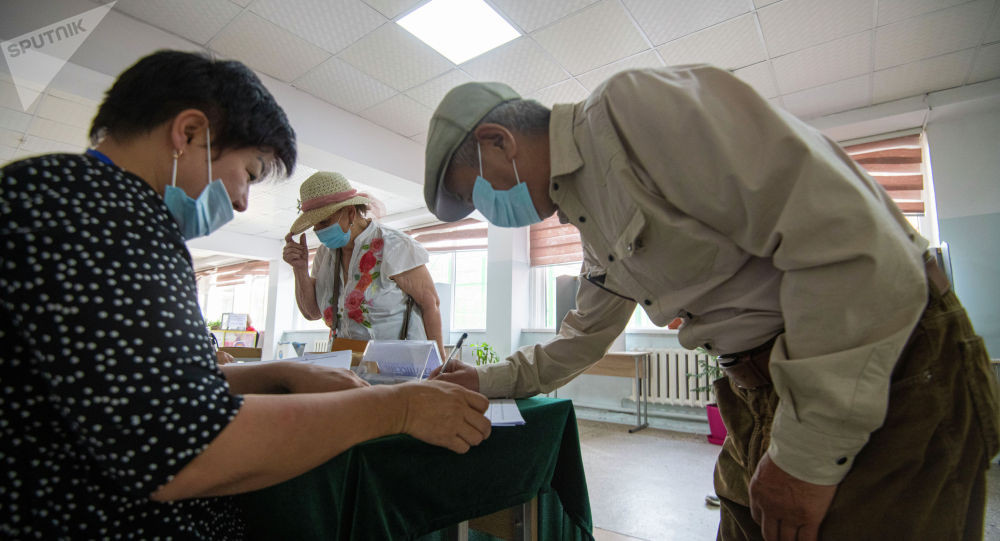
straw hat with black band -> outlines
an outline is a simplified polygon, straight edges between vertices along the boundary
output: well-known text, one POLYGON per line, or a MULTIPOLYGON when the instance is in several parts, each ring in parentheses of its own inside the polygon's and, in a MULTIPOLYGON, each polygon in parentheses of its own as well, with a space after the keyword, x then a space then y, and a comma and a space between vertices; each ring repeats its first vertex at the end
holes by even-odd
POLYGON ((475 210, 474 206, 458 198, 444 188, 444 177, 454 153, 472 130, 491 110, 504 103, 521 99, 520 95, 506 84, 495 82, 472 82, 455 87, 444 97, 432 116, 429 127, 425 157, 425 173, 424 196, 428 209, 443 221, 450 222, 460 220, 475 210))
POLYGON ((342 208, 357 205, 371 205, 373 201, 368 194, 360 193, 350 185, 349 181, 341 174, 333 172, 317 172, 305 180, 300 187, 299 209, 302 213, 291 226, 290 233, 295 236, 303 232, 329 217, 342 208))

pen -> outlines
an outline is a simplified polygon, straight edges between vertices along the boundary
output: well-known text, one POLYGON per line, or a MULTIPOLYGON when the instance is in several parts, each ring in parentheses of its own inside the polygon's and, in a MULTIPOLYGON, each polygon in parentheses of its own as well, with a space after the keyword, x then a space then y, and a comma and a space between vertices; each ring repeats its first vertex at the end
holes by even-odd
POLYGON ((449 362, 461 348, 463 341, 467 338, 468 334, 464 332, 442 365, 439 375, 444 374, 447 366, 449 362))

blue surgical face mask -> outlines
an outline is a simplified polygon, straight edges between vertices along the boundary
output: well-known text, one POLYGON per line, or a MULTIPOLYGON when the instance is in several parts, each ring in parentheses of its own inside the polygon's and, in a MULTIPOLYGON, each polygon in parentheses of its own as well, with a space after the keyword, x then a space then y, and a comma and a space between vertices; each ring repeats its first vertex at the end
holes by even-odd
POLYGON ((516 162, 512 161, 517 184, 509 190, 496 190, 482 175, 482 166, 481 147, 477 145, 477 151, 479 158, 480 175, 476 179, 472 195, 473 203, 477 210, 485 216, 489 222, 497 226, 511 228, 527 226, 541 221, 532 201, 526 183, 520 182, 516 167, 516 162))
POLYGON ((325 246, 331 250, 336 250, 346 245, 350 240, 350 231, 344 231, 337 222, 325 228, 316 230, 315 233, 319 239, 325 246))
POLYGON ((165 187, 164 202, 179 225, 183 238, 189 240, 211 234, 234 218, 232 202, 221 179, 212 180, 210 134, 206 127, 208 174, 209 183, 196 200, 192 198, 176 185, 176 173, 177 163, 175 155, 172 174, 172 185, 165 187))

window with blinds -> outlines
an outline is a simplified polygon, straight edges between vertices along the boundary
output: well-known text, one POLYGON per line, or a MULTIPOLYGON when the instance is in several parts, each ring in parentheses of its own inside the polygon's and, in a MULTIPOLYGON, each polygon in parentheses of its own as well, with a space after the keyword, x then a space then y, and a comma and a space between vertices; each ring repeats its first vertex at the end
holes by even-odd
POLYGON ((404 231, 431 253, 428 269, 438 289, 447 288, 448 294, 443 296, 441 309, 448 311, 444 321, 448 326, 446 333, 458 330, 483 330, 486 326, 487 294, 486 290, 487 266, 488 223, 471 218, 467 218, 459 221, 416 228, 404 231))
POLYGON ((846 146, 844 148, 848 155, 864 168, 887 192, 903 213, 923 215, 925 211, 924 196, 924 179, 922 165, 923 160, 920 133, 876 141, 846 146))
POLYGON ((445 252, 469 250, 482 250, 487 249, 488 223, 471 218, 467 218, 462 220, 450 223, 446 223, 411 229, 404 232, 409 235, 430 252, 445 252))
POLYGON ((582 246, 578 230, 573 225, 560 223, 556 214, 538 223, 530 226, 530 265, 534 267, 579 262, 583 260, 582 246))
POLYGON ((269 276, 269 263, 266 261, 246 261, 246 262, 220 267, 205 269, 196 272, 196 280, 206 276, 215 275, 215 287, 222 287, 230 285, 241 284, 246 283, 246 277, 259 276, 269 276))

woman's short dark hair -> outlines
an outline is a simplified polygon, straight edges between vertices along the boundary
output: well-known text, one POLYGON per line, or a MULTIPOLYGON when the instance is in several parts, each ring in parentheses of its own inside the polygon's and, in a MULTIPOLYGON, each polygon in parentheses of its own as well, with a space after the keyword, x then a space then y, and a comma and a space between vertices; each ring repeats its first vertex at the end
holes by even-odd
POLYGON ((119 75, 100 106, 90 131, 91 142, 95 144, 107 134, 122 140, 147 133, 186 109, 196 109, 205 113, 210 123, 213 149, 221 150, 250 147, 263 148, 273 151, 276 161, 268 166, 267 173, 288 174, 294 168, 297 153, 294 133, 284 112, 258 78, 249 68, 237 61, 215 61, 202 54, 174 51, 159 51, 143 58, 119 75))

